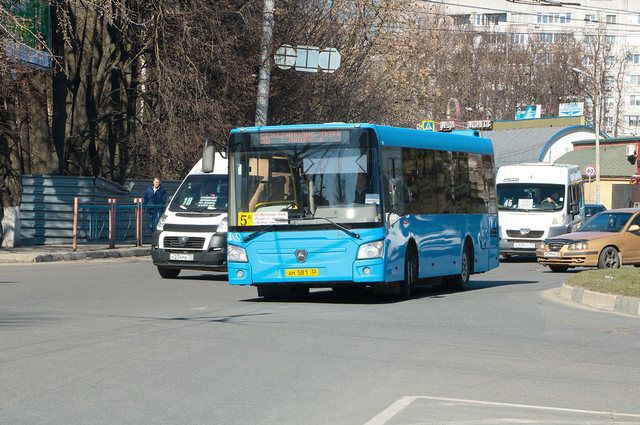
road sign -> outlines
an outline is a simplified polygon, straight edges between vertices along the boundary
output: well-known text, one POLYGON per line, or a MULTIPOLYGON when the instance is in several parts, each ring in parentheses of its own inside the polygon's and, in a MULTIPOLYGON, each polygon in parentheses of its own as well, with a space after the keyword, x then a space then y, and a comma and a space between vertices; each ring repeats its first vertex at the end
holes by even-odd
POLYGON ((333 73, 340 67, 341 61, 341 56, 337 49, 331 48, 320 49, 319 47, 303 45, 299 45, 294 47, 286 44, 276 50, 274 57, 274 61, 280 69, 289 69, 295 66, 296 71, 316 73, 320 71, 327 73, 333 73))
POLYGON ((584 169, 584 174, 588 177, 592 177, 596 174, 596 170, 595 166, 591 164, 587 164, 584 169))
POLYGON ((430 120, 423 120, 421 124, 422 129, 428 131, 434 131, 435 127, 434 121, 430 120))

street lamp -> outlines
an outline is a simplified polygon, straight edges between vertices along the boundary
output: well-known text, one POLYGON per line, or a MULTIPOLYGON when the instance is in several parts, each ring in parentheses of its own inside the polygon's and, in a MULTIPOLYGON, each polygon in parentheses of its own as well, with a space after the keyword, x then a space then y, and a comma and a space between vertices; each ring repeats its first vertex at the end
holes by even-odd
POLYGON ((600 128, 600 115, 601 93, 600 87, 597 76, 597 68, 595 71, 596 75, 592 78, 582 70, 574 67, 572 70, 576 75, 576 79, 581 75, 591 78, 595 89, 594 103, 595 113, 594 119, 595 135, 595 186, 595 203, 600 205, 600 152, 599 148, 600 128))

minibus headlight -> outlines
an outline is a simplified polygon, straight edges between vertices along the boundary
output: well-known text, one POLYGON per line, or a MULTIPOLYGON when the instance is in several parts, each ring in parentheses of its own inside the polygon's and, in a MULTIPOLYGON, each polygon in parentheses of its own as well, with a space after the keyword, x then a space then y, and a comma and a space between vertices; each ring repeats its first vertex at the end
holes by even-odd
POLYGON ((165 214, 163 213, 158 222, 155 230, 162 231, 166 220, 168 218, 167 214, 165 214))
POLYGON ((574 242, 568 245, 568 249, 571 250, 584 250, 588 249, 588 242, 586 241, 576 241, 578 242, 574 242))
POLYGON ((224 218, 223 218, 219 224, 217 229, 217 233, 226 233, 228 230, 228 222, 226 217, 224 218))
POLYGON ((248 262, 248 260, 245 249, 241 247, 233 245, 228 245, 227 258, 228 256, 228 262, 248 262))
POLYGON ((370 243, 366 243, 360 246, 357 255, 357 259, 366 259, 381 258, 383 253, 383 248, 384 244, 382 240, 373 242, 370 243))
POLYGON ((552 224, 555 225, 562 224, 565 222, 565 218, 566 218, 564 213, 560 214, 562 215, 553 218, 552 224))

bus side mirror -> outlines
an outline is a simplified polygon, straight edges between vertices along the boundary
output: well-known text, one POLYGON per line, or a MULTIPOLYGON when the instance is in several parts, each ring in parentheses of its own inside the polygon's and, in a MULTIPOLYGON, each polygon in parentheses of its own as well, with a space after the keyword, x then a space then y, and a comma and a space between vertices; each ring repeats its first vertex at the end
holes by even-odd
POLYGON ((205 173, 212 173, 214 169, 215 161, 215 151, 216 153, 215 145, 208 139, 206 139, 204 148, 203 152, 202 165, 202 171, 205 173))

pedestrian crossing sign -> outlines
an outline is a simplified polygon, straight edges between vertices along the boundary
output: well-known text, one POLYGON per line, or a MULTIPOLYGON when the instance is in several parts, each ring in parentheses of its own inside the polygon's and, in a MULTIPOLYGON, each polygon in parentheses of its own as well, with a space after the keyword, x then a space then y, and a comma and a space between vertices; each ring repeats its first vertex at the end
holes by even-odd
POLYGON ((434 131, 435 125, 434 121, 430 120, 423 120, 421 124, 422 125, 422 129, 428 131, 434 131))

